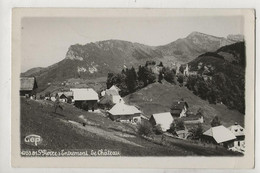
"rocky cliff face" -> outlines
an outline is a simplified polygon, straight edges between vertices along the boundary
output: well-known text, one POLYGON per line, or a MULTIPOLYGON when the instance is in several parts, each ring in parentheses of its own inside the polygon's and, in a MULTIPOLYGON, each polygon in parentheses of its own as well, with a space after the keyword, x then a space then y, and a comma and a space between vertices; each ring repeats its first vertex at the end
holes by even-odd
MULTIPOLYGON (((32 70, 23 74, 25 76, 36 76, 39 84, 45 85, 50 82, 57 81, 63 81, 70 78, 74 78, 91 79, 99 77, 106 77, 108 72, 117 72, 121 71, 123 67, 137 67, 141 64, 142 66, 148 60, 152 60, 158 62, 162 61, 164 64, 168 63, 183 62, 185 63, 191 61, 199 55, 211 51, 215 51, 221 47, 221 46, 230 44, 234 42, 229 39, 212 36, 197 32, 193 32, 185 38, 177 40, 167 45, 155 47, 127 41, 117 40, 109 40, 90 43, 84 45, 76 44, 69 47, 65 58, 61 61, 53 65, 46 68, 42 68, 40 70, 32 70)), ((235 36, 229 38, 238 38, 238 36, 234 37, 235 36)))

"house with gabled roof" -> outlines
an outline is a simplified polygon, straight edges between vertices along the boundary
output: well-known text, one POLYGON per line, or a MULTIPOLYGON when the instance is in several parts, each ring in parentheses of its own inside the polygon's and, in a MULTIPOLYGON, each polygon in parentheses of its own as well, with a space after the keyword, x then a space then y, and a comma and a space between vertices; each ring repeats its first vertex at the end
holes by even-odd
POLYGON ((112 103, 116 104, 122 102, 124 102, 123 98, 122 98, 116 90, 109 90, 111 89, 107 90, 104 97, 108 97, 109 101, 110 99, 112 103))
POLYGON ((37 92, 35 91, 38 87, 36 80, 36 78, 34 77, 20 77, 20 96, 26 96, 26 95, 30 96, 35 94, 37 92))
POLYGON ((135 123, 135 119, 140 119, 141 117, 141 111, 134 106, 132 105, 128 105, 122 102, 115 104, 108 112, 110 118, 114 121, 129 121, 127 122, 135 123))
POLYGON ((100 104, 104 105, 110 103, 115 104, 120 103, 124 103, 124 101, 122 97, 121 97, 119 93, 120 89, 116 86, 114 85, 108 89, 105 90, 101 92, 101 96, 103 96, 100 101, 100 104))
POLYGON ((189 107, 187 102, 183 101, 177 101, 173 102, 173 103, 171 107, 171 111, 170 112, 173 117, 181 117, 179 118, 184 117, 186 116, 186 111, 187 113, 188 107, 189 107))
POLYGON ((117 92, 119 95, 120 90, 121 92, 120 88, 119 88, 115 85, 111 86, 108 90, 113 90, 117 92))
POLYGON ((57 94, 60 100, 60 101, 65 102, 67 102, 70 98, 72 101, 73 96, 73 92, 71 91, 67 91, 63 92, 58 92, 57 94))
POLYGON ((203 139, 204 141, 212 143, 221 145, 229 149, 230 147, 231 149, 234 145, 234 141, 236 140, 236 136, 228 129, 222 125, 219 126, 213 127, 212 127, 203 133, 203 139))
POLYGON ((237 123, 233 124, 235 125, 231 125, 231 126, 227 128, 236 136, 236 140, 234 142, 234 148, 233 146, 232 150, 242 152, 242 154, 245 150, 245 129, 237 123))
POLYGON ((160 125, 162 130, 163 131, 165 132, 166 130, 167 132, 168 128, 169 130, 172 123, 174 120, 170 112, 163 112, 165 113, 160 113, 154 114, 151 116, 149 120, 150 122, 153 126, 160 125))
POLYGON ((74 104, 76 107, 81 108, 88 111, 89 110, 95 111, 98 107, 97 103, 99 100, 98 94, 94 89, 90 88, 73 88, 69 90, 71 90, 73 94, 74 104))

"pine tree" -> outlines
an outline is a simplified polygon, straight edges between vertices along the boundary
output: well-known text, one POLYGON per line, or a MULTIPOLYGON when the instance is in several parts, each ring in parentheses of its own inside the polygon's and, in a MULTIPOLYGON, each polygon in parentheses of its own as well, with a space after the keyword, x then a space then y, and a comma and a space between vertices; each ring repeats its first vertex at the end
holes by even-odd
POLYGON ((132 67, 129 71, 127 68, 126 73, 126 79, 125 81, 128 89, 130 93, 134 92, 136 88, 136 83, 137 75, 134 68, 132 67))
POLYGON ((160 83, 162 83, 163 75, 161 71, 159 72, 158 81, 160 83))
POLYGON ((211 122, 211 126, 214 127, 222 125, 221 124, 221 123, 218 116, 215 116, 211 122))

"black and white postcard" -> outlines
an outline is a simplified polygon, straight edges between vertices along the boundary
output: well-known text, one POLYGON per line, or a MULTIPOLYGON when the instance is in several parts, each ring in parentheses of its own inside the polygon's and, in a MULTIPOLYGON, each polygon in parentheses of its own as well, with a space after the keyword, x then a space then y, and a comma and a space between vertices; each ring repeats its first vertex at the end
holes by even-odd
POLYGON ((254 34, 255 11, 251 9, 96 9, 14 8, 12 19, 12 163, 13 167, 85 167, 144 168, 252 168, 254 164, 254 63, 255 59, 254 34))

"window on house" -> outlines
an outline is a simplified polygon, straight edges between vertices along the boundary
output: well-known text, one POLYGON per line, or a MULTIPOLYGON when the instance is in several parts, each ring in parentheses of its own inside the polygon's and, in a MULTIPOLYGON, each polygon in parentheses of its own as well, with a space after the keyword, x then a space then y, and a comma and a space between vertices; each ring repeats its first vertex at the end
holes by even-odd
POLYGON ((236 132, 239 130, 235 129, 235 133, 236 132))
POLYGON ((238 141, 238 146, 240 146, 240 141, 238 141))

